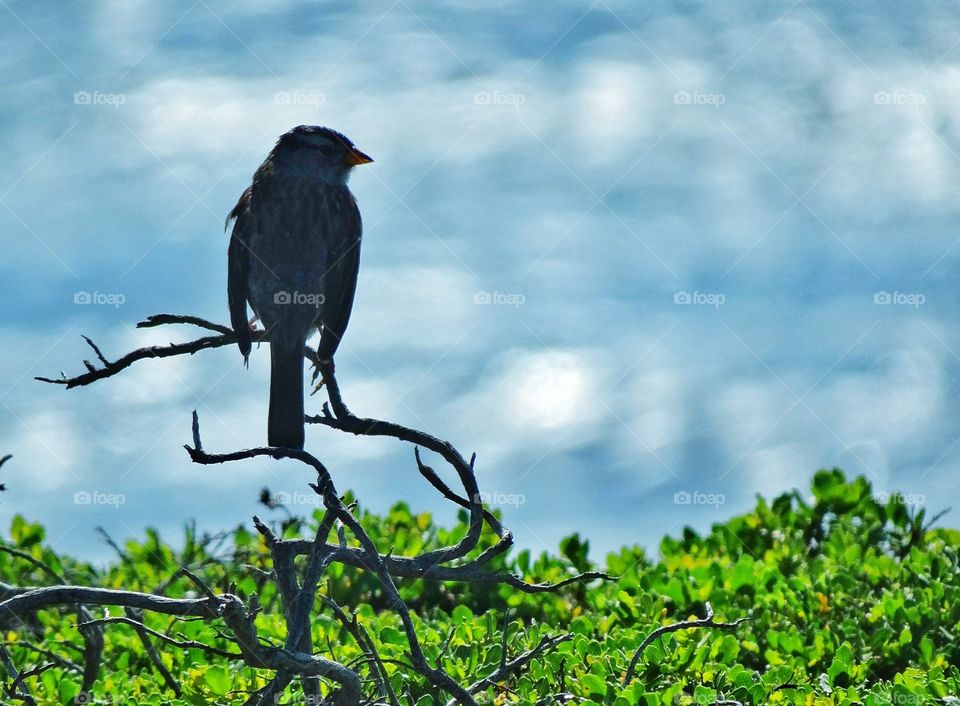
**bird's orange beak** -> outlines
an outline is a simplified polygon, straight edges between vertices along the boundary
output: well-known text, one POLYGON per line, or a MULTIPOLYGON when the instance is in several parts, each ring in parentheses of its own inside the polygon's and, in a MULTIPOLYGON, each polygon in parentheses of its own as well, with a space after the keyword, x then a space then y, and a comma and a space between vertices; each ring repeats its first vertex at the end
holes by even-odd
POLYGON ((352 147, 346 158, 346 164, 350 166, 355 166, 373 162, 374 160, 369 156, 355 148, 352 147))

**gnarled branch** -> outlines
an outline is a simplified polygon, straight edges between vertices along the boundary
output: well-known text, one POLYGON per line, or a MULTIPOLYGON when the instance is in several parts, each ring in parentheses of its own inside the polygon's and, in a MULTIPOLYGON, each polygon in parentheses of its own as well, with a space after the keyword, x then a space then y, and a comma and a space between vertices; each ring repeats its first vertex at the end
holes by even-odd
MULTIPOLYGON (((382 554, 351 511, 338 496, 329 472, 321 461, 306 451, 265 446, 214 455, 203 450, 196 411, 193 420, 193 446, 185 446, 193 462, 209 466, 259 457, 297 460, 312 469, 318 481, 310 486, 322 499, 326 511, 313 539, 280 539, 257 517, 253 522, 268 542, 274 567, 264 578, 278 583, 288 633, 283 647, 261 644, 253 619, 261 609, 256 593, 251 596, 249 609, 232 591, 218 595, 185 567, 179 570, 199 587, 203 598, 175 599, 161 595, 66 585, 22 588, 0 584, 0 617, 22 615, 48 606, 74 604, 123 606, 127 617, 81 621, 81 629, 97 629, 110 622, 131 624, 148 646, 148 635, 179 647, 201 647, 219 655, 242 658, 249 666, 274 670, 274 679, 246 701, 252 706, 270 703, 297 676, 308 696, 319 696, 318 676, 340 684, 331 701, 338 706, 358 706, 362 695, 360 677, 350 667, 311 654, 310 619, 322 573, 333 562, 360 568, 373 574, 401 620, 409 647, 409 667, 452 696, 454 702, 474 706, 472 695, 522 669, 531 661, 570 637, 566 635, 543 638, 537 646, 507 662, 506 655, 496 671, 464 688, 442 669, 427 662, 409 612, 395 584, 394 578, 505 584, 528 593, 552 592, 575 582, 612 578, 601 572, 584 572, 555 583, 528 583, 513 573, 486 568, 493 559, 506 553, 513 544, 513 534, 482 504, 474 470, 476 455, 468 460, 450 443, 419 430, 381 420, 354 416, 345 403, 331 362, 321 363, 312 349, 303 350, 327 389, 329 404, 322 405, 322 415, 305 417, 305 421, 361 436, 386 436, 414 444, 414 457, 419 473, 445 498, 469 511, 468 531, 458 542, 411 557, 382 554), (133 611, 152 611, 176 616, 225 621, 240 653, 173 638, 147 628, 133 611), (440 455, 456 472, 462 492, 453 491, 421 457, 421 447, 440 455), (469 559, 479 545, 485 524, 497 537, 496 543, 469 559), (306 555, 306 566, 300 578, 293 559, 306 555), (361 546, 347 546, 345 531, 349 531, 361 546), (327 542, 337 522, 337 543, 327 542)), ((84 337, 99 363, 83 361, 87 371, 79 375, 37 379, 71 389, 111 377, 142 360, 180 356, 236 343, 232 329, 197 317, 159 314, 137 324, 139 328, 188 324, 211 333, 188 342, 140 348, 111 361, 91 339, 84 337)), ((366 656, 380 692, 393 704, 398 703, 371 638, 329 596, 320 596, 352 634, 366 656)), ((254 342, 267 340, 262 330, 251 334, 254 342)))

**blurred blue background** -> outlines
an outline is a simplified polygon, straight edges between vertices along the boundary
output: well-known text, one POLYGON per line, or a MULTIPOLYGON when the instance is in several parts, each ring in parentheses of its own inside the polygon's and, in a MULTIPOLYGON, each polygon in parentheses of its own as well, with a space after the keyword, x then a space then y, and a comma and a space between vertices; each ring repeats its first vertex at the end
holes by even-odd
MULTIPOLYGON (((575 530, 592 540, 595 555, 628 542, 649 545, 689 524, 698 528, 751 506, 754 495, 806 487, 817 467, 840 466, 935 512, 958 501, 960 343, 956 324, 960 163, 960 39, 956 10, 945 3, 813 2, 493 2, 480 9, 459 2, 332 3, 114 0, 75 4, 0 0, 3 88, 0 94, 0 231, 1 242, 0 452, 16 456, 1 472, 0 527, 17 511, 46 524, 54 547, 98 560, 110 554, 92 530, 100 524, 119 540, 154 524, 171 540, 188 516, 210 531, 250 520, 261 486, 286 495, 294 512, 310 512, 309 472, 293 463, 254 461, 222 467, 194 467, 183 452, 195 407, 210 451, 264 444, 269 353, 257 349, 246 371, 235 348, 137 365, 113 380, 69 392, 31 378, 82 371, 85 332, 112 358, 134 347, 190 338, 191 329, 136 330, 135 323, 156 312, 190 313, 226 323, 224 218, 279 134, 300 123, 341 129, 377 162, 356 170, 351 184, 366 220, 363 265, 353 322, 337 359, 340 380, 353 411, 417 426, 478 454, 478 480, 524 546, 542 550, 575 530)), ((307 445, 374 511, 401 498, 448 521, 453 511, 418 477, 408 446, 309 428, 307 445)))

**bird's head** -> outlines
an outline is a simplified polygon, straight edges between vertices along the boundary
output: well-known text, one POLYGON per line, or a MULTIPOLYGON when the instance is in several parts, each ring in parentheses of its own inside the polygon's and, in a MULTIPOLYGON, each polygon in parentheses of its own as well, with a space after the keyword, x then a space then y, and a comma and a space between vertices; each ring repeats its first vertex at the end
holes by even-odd
POLYGON ((351 140, 337 131, 325 127, 301 125, 292 129, 280 137, 269 158, 278 173, 291 174, 315 179, 332 184, 345 184, 353 167, 372 162, 373 159, 355 147, 351 140))

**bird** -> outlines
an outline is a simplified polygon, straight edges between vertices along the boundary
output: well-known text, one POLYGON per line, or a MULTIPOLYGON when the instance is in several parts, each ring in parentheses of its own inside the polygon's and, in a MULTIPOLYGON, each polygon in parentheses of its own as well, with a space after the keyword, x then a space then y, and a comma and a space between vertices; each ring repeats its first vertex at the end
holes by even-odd
POLYGON ((327 127, 300 125, 281 135, 226 219, 226 227, 234 223, 228 250, 228 301, 232 328, 245 365, 249 362, 254 319, 261 321, 270 348, 271 368, 268 422, 268 445, 302 450, 304 443, 304 352, 307 339, 318 329, 321 335, 316 354, 322 363, 331 363, 351 317, 359 272, 362 219, 357 203, 347 184, 353 167, 374 161, 343 134, 327 127), (248 318, 247 303, 252 309, 256 319, 248 318))

